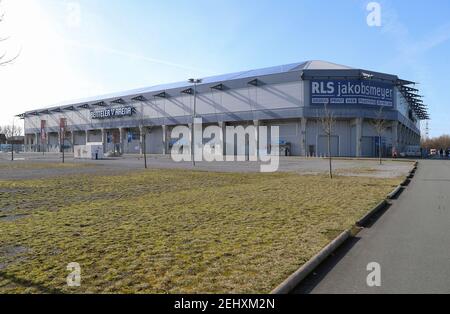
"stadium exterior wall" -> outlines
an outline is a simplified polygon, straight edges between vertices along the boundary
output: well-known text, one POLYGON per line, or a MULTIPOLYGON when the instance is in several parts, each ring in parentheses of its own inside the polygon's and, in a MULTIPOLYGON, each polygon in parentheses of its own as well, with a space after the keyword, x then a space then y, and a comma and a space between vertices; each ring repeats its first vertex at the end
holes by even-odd
MULTIPOLYGON (((67 121, 64 146, 64 150, 71 151, 74 145, 82 145, 88 142, 103 142, 105 152, 117 149, 124 153, 141 153, 143 149, 141 131, 147 130, 146 147, 148 153, 157 154, 168 154, 173 141, 170 137, 171 129, 178 125, 191 125, 192 121, 194 96, 191 85, 179 83, 156 91, 131 92, 109 96, 101 96, 86 102, 83 109, 83 102, 68 103, 61 106, 24 113, 25 149, 30 152, 61 151, 60 123, 62 118, 67 121), (115 108, 121 110, 125 108, 132 108, 133 113, 118 117, 93 117, 91 112, 96 112, 100 115, 105 113, 105 109, 115 108), (132 100, 137 94, 144 97, 132 100)), ((356 81, 361 80, 361 71, 340 69, 315 71, 297 70, 225 80, 215 79, 206 79, 197 86, 196 116, 203 117, 204 127, 214 124, 224 127, 228 125, 255 125, 280 126, 280 140, 291 145, 291 154, 301 156, 319 156, 326 155, 324 148, 324 133, 319 119, 324 115, 324 107, 312 103, 311 82, 317 78, 326 80, 331 77, 338 82, 356 81)), ((332 155, 351 157, 374 157, 378 155, 379 140, 372 123, 380 114, 380 106, 374 105, 352 104, 328 104, 336 120, 332 144, 332 155)), ((388 127, 382 137, 383 155, 390 155, 393 149, 400 152, 408 145, 420 145, 420 127, 419 120, 409 107, 398 86, 392 83, 392 105, 383 107, 383 119, 388 120, 388 127)), ((372 72, 381 80, 390 80, 393 76, 372 72)))

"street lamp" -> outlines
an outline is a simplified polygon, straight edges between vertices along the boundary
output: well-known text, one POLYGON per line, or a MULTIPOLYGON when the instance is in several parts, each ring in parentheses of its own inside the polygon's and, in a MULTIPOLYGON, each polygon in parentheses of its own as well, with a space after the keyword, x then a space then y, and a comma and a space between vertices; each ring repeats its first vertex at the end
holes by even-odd
POLYGON ((194 145, 194 130, 195 126, 196 110, 196 103, 197 89, 197 85, 201 83, 202 83, 202 79, 197 79, 191 78, 187 81, 190 83, 194 85, 193 96, 194 94, 194 101, 192 119, 191 139, 191 156, 193 164, 194 168, 195 166, 194 145))

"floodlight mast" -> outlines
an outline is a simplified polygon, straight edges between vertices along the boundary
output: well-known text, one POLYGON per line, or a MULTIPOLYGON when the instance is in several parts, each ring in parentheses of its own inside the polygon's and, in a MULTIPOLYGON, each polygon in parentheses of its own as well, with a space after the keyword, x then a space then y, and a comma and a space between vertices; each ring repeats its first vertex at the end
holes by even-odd
POLYGON ((197 83, 198 84, 202 83, 202 79, 198 79, 190 78, 188 82, 194 85, 193 96, 194 94, 194 99, 193 110, 192 119, 191 138, 191 156, 193 164, 194 168, 195 166, 195 154, 194 149, 195 151, 194 130, 195 126, 196 110, 197 87, 197 83))

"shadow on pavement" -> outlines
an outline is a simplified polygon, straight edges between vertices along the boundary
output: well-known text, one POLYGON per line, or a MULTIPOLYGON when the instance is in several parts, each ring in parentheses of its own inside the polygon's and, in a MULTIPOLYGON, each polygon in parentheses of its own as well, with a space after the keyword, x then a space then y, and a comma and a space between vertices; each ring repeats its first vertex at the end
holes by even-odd
POLYGON ((391 208, 392 204, 388 203, 384 208, 375 213, 363 226, 365 228, 371 228, 386 212, 391 208))
POLYGON ((309 294, 327 275, 339 262, 361 239, 358 237, 351 237, 339 248, 323 262, 307 277, 303 281, 300 285, 295 288, 292 294, 309 294))

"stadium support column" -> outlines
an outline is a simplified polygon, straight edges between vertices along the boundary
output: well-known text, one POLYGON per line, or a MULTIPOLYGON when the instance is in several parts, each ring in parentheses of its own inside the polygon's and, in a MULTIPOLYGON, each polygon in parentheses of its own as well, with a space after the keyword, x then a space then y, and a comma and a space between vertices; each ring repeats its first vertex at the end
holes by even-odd
POLYGON ((120 145, 120 150, 121 154, 124 154, 125 153, 124 134, 125 136, 125 128, 121 128, 119 129, 120 145))
POLYGON ((226 123, 224 122, 219 122, 218 124, 221 129, 220 140, 222 147, 222 153, 225 158, 226 155, 226 137, 225 139, 226 133, 226 123))
POLYGON ((73 129, 71 132, 71 139, 72 153, 74 153, 75 139, 75 132, 73 129))
POLYGON ((61 154, 62 150, 62 146, 63 146, 61 142, 62 136, 60 129, 58 132, 58 149, 61 154))
POLYGON ((399 143, 398 136, 398 121, 393 121, 392 126, 392 146, 393 152, 396 151, 397 151, 398 154, 398 147, 399 143))
POLYGON ((362 155, 362 129, 363 119, 361 118, 357 118, 356 121, 356 157, 361 157, 362 155))
POLYGON ((39 137, 38 133, 35 133, 35 152, 38 152, 39 142, 38 143, 39 137))
POLYGON ((301 120, 300 129, 300 147, 301 153, 300 151, 301 156, 307 157, 306 138, 306 130, 307 120, 306 118, 302 118, 301 120))
POLYGON ((106 130, 103 128, 101 128, 101 133, 102 143, 103 153, 106 153, 106 141, 107 143, 106 134, 106 130))
POLYGON ((89 141, 89 130, 86 130, 85 133, 85 144, 87 145, 89 141))
POLYGON ((255 158, 257 159, 259 155, 259 149, 260 147, 259 142, 260 144, 259 137, 259 131, 260 121, 258 120, 253 120, 253 122, 255 129, 255 138, 256 144, 255 142, 256 150, 254 153, 255 158))
POLYGON ((162 125, 162 137, 163 151, 163 155, 164 155, 168 154, 168 150, 167 137, 167 127, 166 125, 162 125))
POLYGON ((190 145, 189 146, 189 154, 191 154, 191 159, 196 157, 194 155, 195 153, 195 149, 193 141, 194 139, 194 125, 193 123, 189 123, 188 125, 189 131, 189 141, 190 145))
POLYGON ((407 144, 410 145, 411 145, 411 141, 412 143, 411 138, 412 132, 410 128, 407 128, 407 144))

